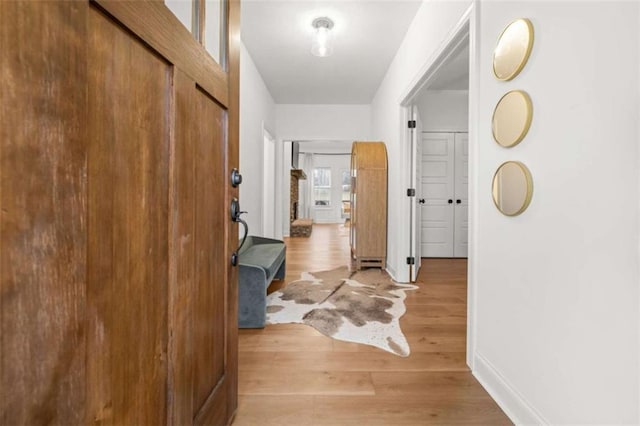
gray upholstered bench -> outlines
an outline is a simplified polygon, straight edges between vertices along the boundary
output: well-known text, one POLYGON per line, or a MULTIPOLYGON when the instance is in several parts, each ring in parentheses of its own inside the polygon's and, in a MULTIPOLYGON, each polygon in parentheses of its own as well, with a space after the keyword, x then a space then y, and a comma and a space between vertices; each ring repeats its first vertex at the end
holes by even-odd
POLYGON ((285 279, 285 260, 286 248, 283 241, 255 236, 248 236, 239 253, 239 265, 238 324, 240 328, 264 328, 266 319, 266 301, 267 289, 273 279, 285 279))

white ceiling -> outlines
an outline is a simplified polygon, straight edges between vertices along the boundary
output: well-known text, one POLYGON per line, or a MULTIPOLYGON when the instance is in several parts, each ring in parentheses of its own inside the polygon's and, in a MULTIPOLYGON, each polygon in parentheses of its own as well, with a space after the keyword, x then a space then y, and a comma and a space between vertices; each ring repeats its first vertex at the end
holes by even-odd
POLYGON ((293 0, 245 0, 242 4, 241 28, 243 41, 276 103, 283 104, 370 104, 422 0, 347 0, 337 1, 293 0), (330 57, 322 58, 314 57, 310 52, 313 31, 311 24, 313 18, 327 16, 334 21, 334 52, 330 57))

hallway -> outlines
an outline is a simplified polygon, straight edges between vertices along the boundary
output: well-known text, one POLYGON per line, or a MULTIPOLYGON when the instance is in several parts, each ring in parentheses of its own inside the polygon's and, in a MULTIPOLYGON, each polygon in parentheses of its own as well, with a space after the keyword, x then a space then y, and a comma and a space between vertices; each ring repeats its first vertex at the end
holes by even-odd
MULTIPOLYGON (((239 407, 234 425, 340 425, 359 424, 363 425, 488 424, 495 425, 510 424, 509 420, 471 374, 465 362, 466 308, 466 260, 458 259, 425 259, 418 280, 419 290, 409 292, 406 300, 407 312, 401 319, 401 326, 411 347, 411 355, 405 359, 369 346, 338 341, 324 336, 310 327, 298 324, 269 326, 262 330, 239 330, 239 407)), ((341 225, 314 225, 311 238, 285 238, 287 246, 287 279, 282 282, 274 282, 268 290, 272 291, 285 283, 299 278, 302 271, 326 270, 349 263, 348 228, 341 225)))

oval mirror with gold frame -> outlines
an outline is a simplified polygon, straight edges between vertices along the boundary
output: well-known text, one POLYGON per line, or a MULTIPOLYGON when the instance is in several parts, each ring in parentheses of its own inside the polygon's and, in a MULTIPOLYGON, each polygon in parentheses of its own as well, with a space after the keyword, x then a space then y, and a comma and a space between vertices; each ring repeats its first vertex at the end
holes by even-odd
POLYGON ((492 186, 492 195, 494 203, 500 212, 507 216, 516 216, 525 211, 531 202, 533 191, 533 183, 531 174, 529 170, 523 163, 516 161, 509 161, 504 163, 499 167, 494 176, 492 186))
POLYGON ((519 90, 515 90, 507 93, 499 100, 495 108, 492 120, 492 129, 494 140, 500 145, 504 147, 513 147, 523 140, 529 130, 532 121, 533 107, 530 97, 526 92, 519 90))
POLYGON ((493 63, 493 70, 494 74, 498 80, 509 81, 518 75, 527 63, 532 49, 534 38, 534 32, 532 23, 527 18, 520 18, 510 23, 504 30, 500 36, 494 50, 493 63))

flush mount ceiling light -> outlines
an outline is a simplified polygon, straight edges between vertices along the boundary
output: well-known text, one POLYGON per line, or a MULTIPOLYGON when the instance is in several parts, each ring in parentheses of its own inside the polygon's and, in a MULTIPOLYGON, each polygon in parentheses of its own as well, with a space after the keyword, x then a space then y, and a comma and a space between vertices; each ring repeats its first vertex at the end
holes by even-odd
POLYGON ((312 25, 315 31, 311 52, 314 56, 323 57, 330 56, 333 50, 331 36, 331 29, 333 28, 334 24, 332 20, 326 17, 320 17, 313 20, 312 25))

